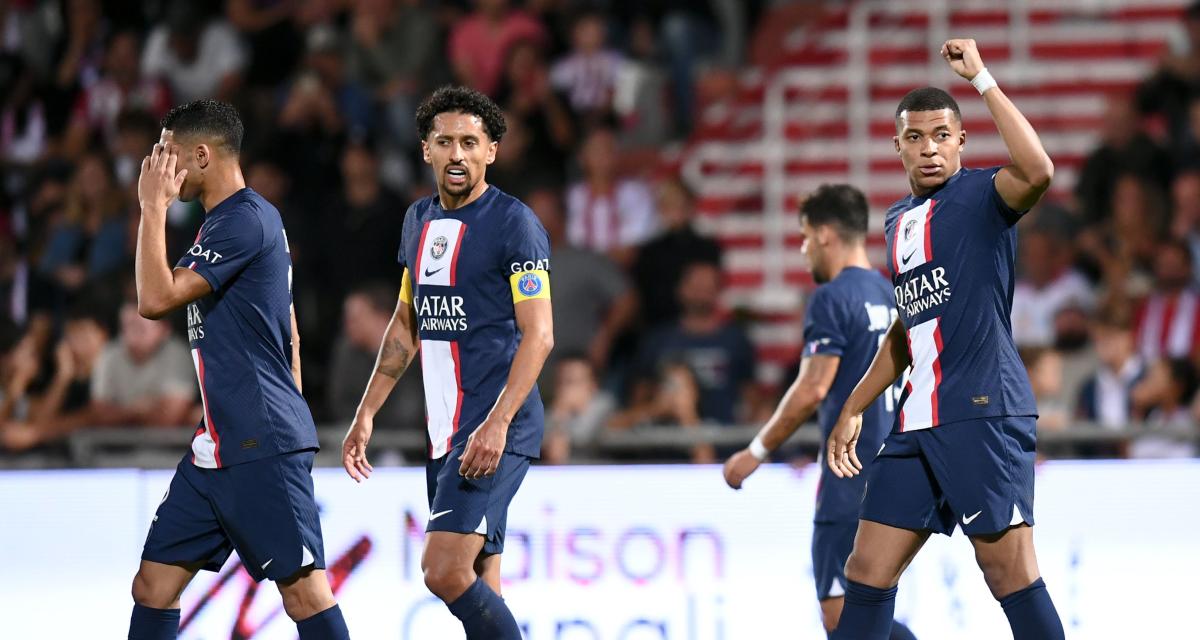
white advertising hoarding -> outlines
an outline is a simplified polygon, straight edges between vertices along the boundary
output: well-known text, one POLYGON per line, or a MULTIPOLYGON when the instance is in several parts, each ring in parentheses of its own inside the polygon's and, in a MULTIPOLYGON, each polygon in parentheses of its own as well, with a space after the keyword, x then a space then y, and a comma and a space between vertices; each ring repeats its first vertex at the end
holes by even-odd
MULTIPOLYGON (((811 578, 810 539, 816 468, 763 467, 739 493, 726 488, 716 466, 533 467, 510 512, 504 565, 504 595, 530 640, 724 640, 823 637, 811 578)), ((1190 580, 1200 572, 1200 463, 1052 462, 1039 467, 1035 538, 1044 575, 1071 638, 1181 637, 1190 607, 1190 580)), ((0 473, 0 542, 7 558, 0 566, 1 636, 16 638, 124 638, 131 603, 128 591, 150 518, 170 478, 170 472, 82 471, 0 473)), ((461 627, 423 585, 420 568, 421 542, 427 511, 423 469, 382 469, 360 486, 334 468, 316 473, 329 567, 354 638, 462 638, 461 627)), ((922 638, 1010 639, 1004 615, 985 587, 965 536, 933 536, 902 582, 896 612, 922 638)), ((184 639, 295 639, 296 633, 271 583, 253 584, 233 557, 220 574, 202 572, 183 597, 184 639)))

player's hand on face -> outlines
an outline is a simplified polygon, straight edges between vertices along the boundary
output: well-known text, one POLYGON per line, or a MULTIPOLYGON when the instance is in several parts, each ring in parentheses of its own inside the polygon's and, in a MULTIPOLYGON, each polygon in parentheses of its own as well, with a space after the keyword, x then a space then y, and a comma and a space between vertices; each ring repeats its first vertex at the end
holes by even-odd
POLYGON ((459 475, 469 479, 480 479, 496 472, 504 450, 507 430, 507 426, 490 417, 469 436, 460 464, 459 475))
POLYGON ((725 480, 732 489, 740 489, 744 480, 758 468, 761 462, 751 454, 748 449, 742 449, 729 458, 724 465, 723 471, 725 480))
POLYGON ((941 47, 941 55, 958 75, 968 80, 972 80, 984 67, 975 40, 971 39, 950 39, 941 47))
POLYGON ((138 182, 138 191, 139 203, 143 210, 164 211, 178 196, 187 174, 187 169, 176 171, 178 160, 178 149, 167 147, 160 143, 156 143, 151 154, 143 159, 138 182))
POLYGON ((366 449, 373 430, 373 418, 357 417, 348 431, 343 441, 342 450, 342 459, 343 465, 349 476, 357 482, 361 482, 369 478, 373 468, 367 460, 366 449))
POLYGON ((840 478, 854 477, 861 471, 863 466, 857 457, 856 448, 862 425, 862 415, 840 416, 829 437, 827 448, 827 463, 831 470, 840 478))

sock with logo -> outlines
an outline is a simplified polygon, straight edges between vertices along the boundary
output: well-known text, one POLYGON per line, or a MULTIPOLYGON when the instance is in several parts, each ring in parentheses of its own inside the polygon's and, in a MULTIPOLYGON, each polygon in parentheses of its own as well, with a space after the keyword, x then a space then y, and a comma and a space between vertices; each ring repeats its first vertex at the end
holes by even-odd
POLYGON ((1064 640, 1065 632, 1058 614, 1042 579, 1039 578, 1030 585, 1001 599, 1000 603, 1008 619, 1014 638, 1025 640, 1064 640))
POLYGON ((837 628, 831 637, 835 640, 888 640, 893 627, 893 619, 897 587, 881 589, 852 581, 847 581, 844 604, 837 628))
POLYGON ((143 606, 135 603, 132 612, 128 636, 128 640, 172 640, 177 638, 180 619, 180 609, 157 609, 143 606))
POLYGON ((522 640, 521 632, 512 614, 502 598, 481 579, 477 579, 459 598, 448 604, 449 611, 462 622, 468 640, 522 640))
POLYGON ((916 637, 909 628, 898 620, 893 620, 891 628, 891 632, 889 636, 889 640, 917 640, 916 637))

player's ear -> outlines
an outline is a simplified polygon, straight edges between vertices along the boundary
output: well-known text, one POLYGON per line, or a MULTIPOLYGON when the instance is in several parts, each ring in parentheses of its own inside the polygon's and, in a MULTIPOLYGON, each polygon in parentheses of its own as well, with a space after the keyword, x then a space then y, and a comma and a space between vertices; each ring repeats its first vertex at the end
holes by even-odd
POLYGON ((893 137, 894 148, 898 155, 901 151, 900 146, 900 139, 899 135, 897 135, 893 137))
POLYGON ((421 140, 421 145, 423 160, 426 164, 432 164, 432 160, 430 154, 430 148, 428 142, 425 140, 421 140))
POLYGON ((201 169, 206 169, 212 158, 212 153, 211 149, 207 144, 201 143, 195 147, 194 154, 197 166, 201 169))
POLYGON ((489 165, 493 163, 496 157, 497 152, 498 148, 498 142, 494 141, 488 143, 488 150, 486 159, 486 163, 489 165))

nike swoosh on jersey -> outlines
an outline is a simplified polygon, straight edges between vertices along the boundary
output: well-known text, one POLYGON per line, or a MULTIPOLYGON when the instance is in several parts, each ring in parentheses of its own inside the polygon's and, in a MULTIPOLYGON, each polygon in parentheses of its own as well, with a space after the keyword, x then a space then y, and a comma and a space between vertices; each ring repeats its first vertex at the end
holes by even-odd
POLYGON ((261 565, 261 569, 265 570, 273 561, 273 558, 266 561, 266 562, 261 565))
POLYGON ((435 274, 445 269, 445 266, 436 270, 430 271, 427 267, 424 271, 425 277, 430 277, 435 274))
POLYGON ((965 514, 963 514, 962 519, 962 523, 964 526, 968 525, 976 519, 982 512, 982 509, 969 517, 965 514))
POLYGON ((444 515, 453 511, 454 510, 447 510, 433 514, 429 517, 429 521, 432 521, 444 515))
POLYGON ((913 257, 915 255, 916 249, 912 250, 907 256, 902 257, 902 263, 906 265, 913 257))

